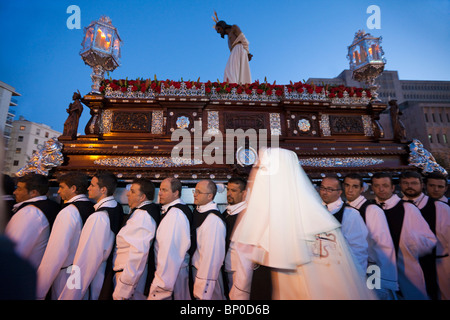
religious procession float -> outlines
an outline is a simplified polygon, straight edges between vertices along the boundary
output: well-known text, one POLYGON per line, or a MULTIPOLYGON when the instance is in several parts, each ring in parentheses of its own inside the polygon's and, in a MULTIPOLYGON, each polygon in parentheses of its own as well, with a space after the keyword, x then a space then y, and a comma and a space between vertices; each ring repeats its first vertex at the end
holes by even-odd
POLYGON ((92 67, 92 91, 83 96, 75 94, 70 108, 63 135, 47 143, 45 148, 36 153, 28 164, 19 171, 18 175, 31 171, 49 174, 52 180, 69 171, 81 171, 91 174, 99 170, 112 170, 124 184, 136 177, 148 177, 156 183, 167 177, 176 177, 187 185, 194 185, 198 180, 208 178, 222 184, 234 175, 247 175, 258 158, 258 149, 265 147, 279 147, 294 151, 301 165, 313 181, 330 174, 344 175, 351 172, 358 172, 368 179, 374 172, 385 171, 397 174, 406 170, 429 172, 441 169, 419 141, 406 141, 401 121, 392 118, 394 138, 386 138, 379 121, 381 113, 388 108, 396 108, 395 102, 387 106, 378 100, 374 81, 383 70, 385 62, 379 39, 362 32, 357 33, 348 55, 355 80, 367 83, 366 88, 335 86, 298 82, 283 84, 256 81, 252 83, 242 84, 224 82, 145 79, 104 79, 104 72, 114 70, 119 64, 121 40, 116 30, 106 16, 85 28, 85 37, 80 54, 85 62, 92 67), (81 112, 70 111, 80 109, 81 103, 89 109, 91 117, 84 130, 84 135, 77 135, 78 121, 81 112))

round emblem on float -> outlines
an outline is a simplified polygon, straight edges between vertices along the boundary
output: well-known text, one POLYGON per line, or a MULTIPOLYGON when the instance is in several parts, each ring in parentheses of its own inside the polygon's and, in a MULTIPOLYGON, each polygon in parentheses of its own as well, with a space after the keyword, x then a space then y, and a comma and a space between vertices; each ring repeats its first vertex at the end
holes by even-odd
POLYGON ((184 116, 179 116, 181 117, 178 117, 176 122, 177 128, 181 129, 185 129, 189 127, 190 122, 188 117, 184 116))
POLYGON ((298 121, 298 126, 300 130, 300 131, 305 132, 309 131, 311 127, 310 122, 306 119, 302 119, 298 121))
POLYGON ((256 162, 257 158, 257 152, 252 148, 247 148, 241 147, 237 150, 236 154, 236 158, 238 163, 242 166, 247 166, 252 165, 256 162))

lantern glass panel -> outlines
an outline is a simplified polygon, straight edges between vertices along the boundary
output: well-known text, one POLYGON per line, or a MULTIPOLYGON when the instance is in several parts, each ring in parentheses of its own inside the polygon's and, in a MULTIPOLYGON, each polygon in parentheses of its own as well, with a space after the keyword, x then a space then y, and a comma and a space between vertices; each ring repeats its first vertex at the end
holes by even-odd
POLYGON ((94 26, 89 26, 91 27, 86 28, 85 36, 82 43, 82 47, 81 51, 84 51, 90 49, 92 46, 93 41, 94 37, 94 26))
POLYGON ((94 44, 94 48, 102 51, 106 53, 111 53, 112 49, 113 39, 113 35, 114 33, 112 29, 99 25, 98 25, 96 29, 95 36, 94 44))

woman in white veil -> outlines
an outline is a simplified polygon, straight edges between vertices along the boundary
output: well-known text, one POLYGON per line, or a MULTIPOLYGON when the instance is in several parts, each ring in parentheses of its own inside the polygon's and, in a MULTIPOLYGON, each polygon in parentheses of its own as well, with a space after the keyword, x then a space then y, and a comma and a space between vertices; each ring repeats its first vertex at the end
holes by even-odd
POLYGON ((276 148, 260 150, 258 165, 253 168, 249 181, 250 193, 247 210, 233 236, 233 240, 247 252, 251 248, 251 258, 255 264, 270 268, 272 291, 272 299, 311 299, 315 300, 328 299, 372 299, 373 295, 366 286, 362 271, 357 269, 341 231, 339 222, 323 207, 321 199, 304 171, 299 164, 297 155, 292 151, 276 148))

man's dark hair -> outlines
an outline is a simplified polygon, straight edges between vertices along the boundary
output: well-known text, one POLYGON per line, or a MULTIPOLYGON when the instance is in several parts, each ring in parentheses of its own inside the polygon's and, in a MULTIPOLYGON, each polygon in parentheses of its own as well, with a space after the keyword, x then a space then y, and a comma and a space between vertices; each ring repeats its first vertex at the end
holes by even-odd
POLYGON ((58 180, 59 183, 65 183, 69 188, 75 185, 76 189, 75 193, 78 194, 86 194, 88 190, 89 184, 89 177, 85 174, 81 172, 69 172, 59 177, 58 180))
POLYGON ((360 181, 360 186, 363 187, 363 179, 361 175, 357 173, 350 173, 346 175, 343 180, 345 183, 345 180, 346 178, 358 180, 360 181))
POLYGON ((373 179, 389 178, 392 186, 393 184, 394 186, 394 182, 391 174, 386 172, 378 172, 374 174, 373 175, 371 178, 371 182, 373 185, 373 179))
POLYGON ((155 187, 152 181, 148 179, 144 178, 137 178, 133 180, 133 184, 138 184, 140 188, 140 192, 146 196, 148 200, 152 201, 154 199, 155 191, 155 187))
POLYGON ((428 183, 428 179, 444 180, 446 186, 448 185, 448 181, 446 176, 438 172, 433 172, 425 176, 425 180, 424 178, 426 184, 428 183))
POLYGON ((97 172, 94 176, 98 179, 98 184, 100 188, 106 187, 107 189, 107 196, 112 196, 114 193, 116 189, 117 185, 117 179, 115 175, 113 173, 105 171, 99 171, 101 172, 97 172))
POLYGON ((20 182, 25 183, 25 187, 28 191, 29 192, 33 190, 36 190, 42 197, 42 195, 46 195, 49 189, 49 181, 47 177, 43 175, 39 174, 31 173, 29 173, 19 178, 18 177, 17 182, 20 182))
POLYGON ((178 196, 180 199, 182 190, 182 185, 181 181, 175 178, 171 177, 172 178, 168 178, 170 183, 171 189, 171 190, 174 194, 177 190, 178 192, 178 196))
MULTIPOLYGON (((222 28, 225 32, 226 29, 233 27, 232 26, 227 24, 225 21, 221 20, 222 21, 218 21, 215 26, 217 28, 218 26, 222 28)), ((221 33, 221 37, 224 38, 225 34, 226 33, 221 33)))
POLYGON ((404 179, 410 178, 414 178, 419 179, 419 180, 422 184, 422 175, 420 173, 413 171, 405 171, 400 174, 399 179, 400 182, 404 179))
POLYGON ((241 192, 245 190, 247 185, 247 181, 244 178, 240 177, 233 177, 228 180, 228 184, 231 183, 238 184, 241 192))
POLYGON ((13 178, 8 175, 4 174, 3 175, 3 184, 4 194, 7 195, 12 195, 15 189, 15 184, 13 178))

